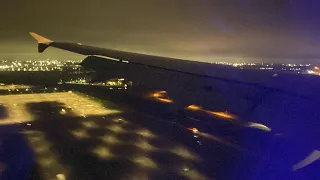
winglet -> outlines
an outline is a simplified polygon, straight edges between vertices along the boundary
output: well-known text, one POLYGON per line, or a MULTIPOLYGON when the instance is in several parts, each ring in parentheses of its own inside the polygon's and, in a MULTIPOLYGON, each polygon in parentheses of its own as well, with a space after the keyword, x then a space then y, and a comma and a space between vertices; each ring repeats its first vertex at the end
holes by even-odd
POLYGON ((34 38, 36 39, 38 43, 47 44, 49 44, 53 42, 53 41, 46 38, 33 32, 28 33, 34 38))
POLYGON ((37 34, 33 32, 28 33, 34 38, 37 40, 38 44, 38 52, 42 53, 46 48, 50 46, 50 45, 53 41, 37 34))

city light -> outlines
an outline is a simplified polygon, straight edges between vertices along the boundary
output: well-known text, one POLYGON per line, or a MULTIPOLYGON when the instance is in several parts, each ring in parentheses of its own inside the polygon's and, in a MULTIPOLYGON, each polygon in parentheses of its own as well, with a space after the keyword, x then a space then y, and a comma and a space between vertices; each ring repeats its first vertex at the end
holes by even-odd
POLYGON ((318 65, 313 67, 311 64, 284 64, 264 63, 240 63, 220 62, 213 62, 210 64, 215 64, 219 65, 228 66, 235 68, 244 69, 255 69, 267 71, 267 70, 282 71, 287 71, 300 74, 311 74, 318 75, 318 73, 314 73, 311 71, 318 71, 319 69, 318 65))
MULTIPOLYGON (((48 59, 28 60, 15 60, 11 61, 7 60, 0 60, 0 71, 25 71, 23 72, 30 71, 72 71, 76 73, 80 73, 82 69, 80 65, 81 60, 58 60, 52 59, 46 58, 48 59)), ((212 62, 209 64, 213 64, 225 66, 229 66, 234 68, 245 69, 256 69, 266 71, 273 71, 271 70, 280 71, 287 71, 300 74, 306 74, 319 75, 320 73, 309 73, 313 70, 315 71, 319 71, 319 66, 314 66, 310 64, 285 64, 263 63, 249 63, 241 62, 237 63, 225 62, 212 62)), ((159 101, 170 103, 167 99, 162 99, 159 101)))
POLYGON ((77 71, 81 69, 81 66, 78 64, 82 61, 68 60, 60 60, 62 61, 47 59, 45 60, 16 60, 12 61, 4 60, 0 61, 0 71, 65 71, 70 70, 77 71))
POLYGON ((26 85, 20 85, 16 84, 8 85, 3 84, 0 86, 0 90, 5 90, 12 91, 18 89, 25 89, 25 91, 29 91, 30 88, 31 90, 32 86, 26 85))

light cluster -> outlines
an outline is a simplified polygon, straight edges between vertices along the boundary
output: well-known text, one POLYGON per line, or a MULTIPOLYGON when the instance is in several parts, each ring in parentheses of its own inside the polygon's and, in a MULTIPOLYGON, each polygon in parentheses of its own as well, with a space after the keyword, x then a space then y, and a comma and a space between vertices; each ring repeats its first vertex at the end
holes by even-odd
POLYGON ((0 61, 0 71, 64 71, 71 70, 76 71, 81 69, 81 66, 79 65, 80 61, 70 60, 61 60, 63 61, 53 60, 48 59, 46 60, 28 60, 24 61, 18 60, 8 61, 10 60, 4 60, 0 61))
POLYGON ((216 64, 221 65, 228 66, 236 68, 245 69, 250 69, 267 70, 286 71, 301 74, 313 74, 318 75, 319 68, 310 64, 287 64, 267 63, 239 63, 221 62, 214 62, 211 64, 216 64))
POLYGON ((26 110, 26 104, 30 103, 45 102, 43 101, 50 102, 58 102, 63 103, 66 107, 66 109, 61 109, 60 112, 62 113, 67 110, 70 111, 77 116, 85 117, 91 115, 102 115, 118 113, 120 112, 118 111, 104 108, 96 102, 86 98, 74 93, 66 92, 62 92, 58 93, 50 93, 30 94, 26 94, 10 95, 0 96, 0 104, 6 107, 8 113, 8 117, 0 121, 0 124, 12 124, 24 122, 28 122, 34 120, 31 114, 26 110))

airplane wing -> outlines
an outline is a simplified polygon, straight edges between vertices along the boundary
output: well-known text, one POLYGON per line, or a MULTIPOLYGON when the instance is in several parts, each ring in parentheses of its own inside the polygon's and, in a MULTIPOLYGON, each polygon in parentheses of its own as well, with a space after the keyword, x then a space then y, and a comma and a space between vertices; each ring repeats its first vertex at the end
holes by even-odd
MULTIPOLYGON (((38 41, 38 51, 42 52, 49 47, 53 47, 88 56, 81 64, 81 65, 114 77, 127 77, 139 81, 139 83, 161 90, 166 90, 171 97, 182 107, 191 104, 199 104, 223 111, 233 112, 247 118, 252 117, 255 112, 260 110, 261 106, 265 109, 273 109, 281 102, 288 102, 304 104, 310 100, 319 100, 320 96, 318 96, 320 80, 317 76, 312 76, 281 73, 277 72, 277 76, 274 76, 275 72, 269 71, 245 70, 225 67, 214 64, 163 57, 134 53, 88 46, 78 43, 56 42, 32 32, 31 35, 38 41)), ((265 117, 270 118, 268 113, 265 117)))
MULTIPOLYGON (((53 47, 84 55, 99 57, 109 60, 113 60, 119 62, 145 66, 181 73, 202 77, 218 79, 231 82, 256 86, 260 86, 262 88, 273 88, 277 90, 284 91, 298 95, 304 95, 309 96, 308 92, 314 92, 312 87, 304 87, 308 89, 300 91, 300 88, 291 88, 296 86, 296 76, 290 80, 288 76, 292 77, 297 75, 292 75, 282 74, 278 77, 273 77, 274 73, 272 71, 260 74, 259 78, 252 76, 253 70, 234 70, 234 68, 229 68, 224 66, 220 66, 215 64, 193 61, 172 58, 149 55, 142 54, 95 47, 81 44, 82 43, 55 42, 33 32, 29 33, 38 41, 38 52, 42 53, 49 47, 53 47), (283 79, 287 79, 286 83, 279 83, 278 79, 283 79)), ((300 75, 299 74, 301 81, 304 81, 305 77, 300 75)))

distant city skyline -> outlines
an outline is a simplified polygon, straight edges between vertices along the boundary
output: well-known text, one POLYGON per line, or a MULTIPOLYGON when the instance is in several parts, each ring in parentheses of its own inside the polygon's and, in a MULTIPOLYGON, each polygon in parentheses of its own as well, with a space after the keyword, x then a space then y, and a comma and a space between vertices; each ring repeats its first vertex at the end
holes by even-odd
MULTIPOLYGON (((0 60, 0 71, 7 71, 11 72, 20 71, 32 72, 39 71, 59 71, 78 72, 76 73, 84 72, 89 70, 82 67, 78 64, 82 61, 80 60, 73 60, 71 59, 61 60, 46 58, 35 60, 26 60, 22 61, 18 60, 0 60)), ((241 63, 219 62, 210 62, 213 64, 225 66, 242 69, 251 69, 267 71, 271 71, 276 73, 279 72, 290 72, 292 73, 303 74, 320 75, 320 71, 318 66, 314 64, 297 64, 293 63, 289 64, 265 63, 247 63, 243 62, 241 63)))
MULTIPOLYGON (((1 54, 0 52, 0 63, 2 60, 6 60, 15 61, 13 60, 24 61, 32 60, 34 61, 43 60, 47 59, 52 60, 62 61, 69 60, 79 61, 80 62, 84 60, 86 56, 77 54, 71 52, 63 51, 64 52, 62 53, 55 54, 47 53, 13 53, 7 53, 1 54)), ((268 63, 285 64, 289 64, 293 63, 298 64, 312 64, 318 66, 320 66, 320 59, 316 58, 317 59, 301 59, 297 61, 292 61, 292 59, 284 58, 282 58, 277 61, 268 61, 267 58, 242 57, 216 57, 212 58, 208 58, 207 60, 187 59, 184 60, 202 61, 200 62, 211 63, 222 63, 220 62, 233 64, 236 63, 268 63)), ((63 50, 55 50, 57 51, 61 51, 63 50)), ((55 48, 50 48, 53 49, 55 48)))
POLYGON ((320 12, 318 8, 320 4, 319 0, 271 0, 267 1, 245 0, 233 0, 229 1, 221 0, 204 0, 200 1, 188 0, 164 1, 152 1, 140 0, 123 2, 95 0, 89 1, 79 0, 75 2, 59 0, 55 1, 40 1, 36 0, 24 1, 15 0, 2 2, 0 8, 0 20, 3 26, 0 31, 0 58, 7 57, 17 58, 25 53, 38 57, 53 57, 59 59, 74 57, 82 58, 71 53, 49 49, 45 54, 37 55, 35 43, 33 39, 29 37, 28 32, 34 31, 57 41, 79 42, 90 45, 155 55, 208 62, 225 60, 236 62, 318 63, 320 57, 320 12))

